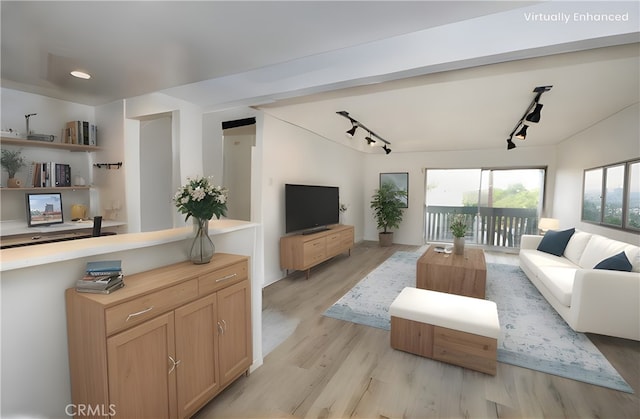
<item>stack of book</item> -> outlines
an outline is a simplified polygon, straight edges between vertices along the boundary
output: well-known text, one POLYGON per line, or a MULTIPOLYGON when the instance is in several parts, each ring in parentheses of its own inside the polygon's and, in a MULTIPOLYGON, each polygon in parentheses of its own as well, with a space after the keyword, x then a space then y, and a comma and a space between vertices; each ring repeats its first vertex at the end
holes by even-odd
POLYGON ((124 287, 124 276, 121 267, 121 260, 110 260, 108 261, 96 261, 87 263, 85 275, 80 279, 76 281, 76 289, 78 292, 93 293, 108 294, 120 288, 124 287))
POLYGON ((66 187, 71 186, 71 170, 70 165, 51 162, 33 162, 29 170, 28 187, 41 188, 66 187))
POLYGON ((97 144, 97 126, 85 121, 71 121, 67 123, 63 132, 63 142, 69 144, 89 145, 96 146, 97 144))

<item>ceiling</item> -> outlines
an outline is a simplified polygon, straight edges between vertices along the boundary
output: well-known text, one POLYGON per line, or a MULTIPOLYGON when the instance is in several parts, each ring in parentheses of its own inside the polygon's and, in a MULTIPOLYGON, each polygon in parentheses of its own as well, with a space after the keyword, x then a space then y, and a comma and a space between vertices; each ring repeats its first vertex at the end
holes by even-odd
MULTIPOLYGON (((275 117, 329 139, 366 152, 381 152, 364 146, 362 129, 352 141, 343 136, 351 124, 335 112, 345 110, 389 142, 394 152, 504 148, 506 138, 532 98, 535 85, 554 85, 553 89, 543 95, 544 108, 541 123, 530 129, 528 139, 517 147, 557 143, 638 101, 638 43, 604 48, 590 49, 550 56, 539 52, 535 58, 512 56, 473 66, 404 78, 397 75, 384 82, 354 79, 347 83, 328 84, 320 89, 295 89, 287 85, 285 94, 253 95, 246 82, 258 72, 267 83, 279 73, 294 72, 299 61, 355 48, 364 48, 384 40, 543 3, 512 1, 255 1, 211 1, 177 2, 170 1, 114 2, 103 1, 61 2, 1 1, 1 68, 2 86, 94 106, 154 92, 163 92, 207 107, 209 99, 218 96, 242 98, 244 106, 256 106, 275 117), (93 74, 89 81, 70 78, 68 72, 78 68, 93 74), (250 75, 235 83, 233 77, 239 74, 250 75), (217 91, 208 88, 217 81, 217 91)), ((340 67, 340 63, 326 61, 325 68, 340 67)))

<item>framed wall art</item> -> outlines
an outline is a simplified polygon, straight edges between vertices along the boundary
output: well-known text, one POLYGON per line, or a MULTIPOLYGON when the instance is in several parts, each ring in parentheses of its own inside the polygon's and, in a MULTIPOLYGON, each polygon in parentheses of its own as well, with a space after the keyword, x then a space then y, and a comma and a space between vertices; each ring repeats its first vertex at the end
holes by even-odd
POLYGON ((404 172, 400 173, 380 173, 380 185, 389 182, 393 184, 397 189, 406 191, 406 196, 401 198, 404 204, 403 208, 408 208, 408 192, 409 194, 408 185, 408 172, 404 172))

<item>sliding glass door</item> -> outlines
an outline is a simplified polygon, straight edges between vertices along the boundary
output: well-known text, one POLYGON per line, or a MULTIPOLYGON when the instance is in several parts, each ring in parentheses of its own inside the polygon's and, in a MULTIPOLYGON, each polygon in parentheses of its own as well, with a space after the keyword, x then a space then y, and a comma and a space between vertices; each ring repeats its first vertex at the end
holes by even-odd
POLYGON ((466 240, 471 243, 487 246, 508 247, 515 248, 519 247, 522 234, 537 234, 537 221, 543 205, 545 168, 526 169, 427 169, 425 183, 426 187, 425 218, 425 238, 427 242, 449 242, 453 240, 449 228, 452 217, 456 214, 464 214, 468 225, 466 240))

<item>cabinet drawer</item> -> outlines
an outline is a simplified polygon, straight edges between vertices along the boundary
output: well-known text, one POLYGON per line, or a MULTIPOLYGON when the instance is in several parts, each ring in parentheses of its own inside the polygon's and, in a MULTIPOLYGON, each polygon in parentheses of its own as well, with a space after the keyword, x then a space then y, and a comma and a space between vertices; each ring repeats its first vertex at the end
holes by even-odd
POLYGON ((244 261, 202 276, 198 278, 199 290, 199 295, 205 295, 215 291, 220 288, 224 287, 248 278, 248 263, 244 261))
POLYGON ((107 336, 135 325, 198 297, 198 282, 194 279, 171 287, 142 296, 134 300, 123 303, 107 309, 105 314, 107 336))

